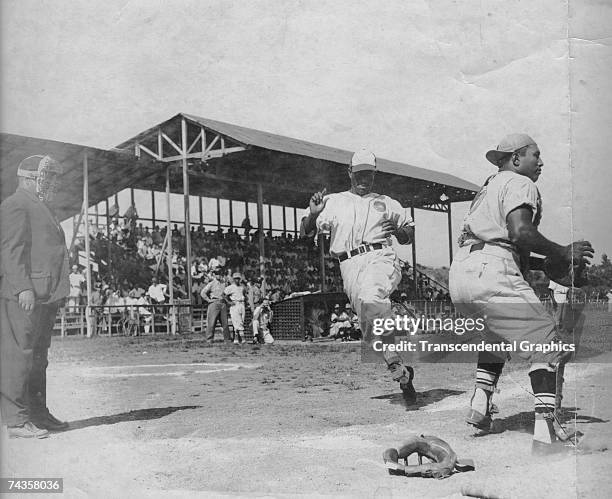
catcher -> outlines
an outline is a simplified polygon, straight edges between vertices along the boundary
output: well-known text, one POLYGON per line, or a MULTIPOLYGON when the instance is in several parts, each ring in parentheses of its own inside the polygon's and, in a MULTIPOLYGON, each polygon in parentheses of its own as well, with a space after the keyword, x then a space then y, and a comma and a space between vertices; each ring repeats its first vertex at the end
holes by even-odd
MULTIPOLYGON (((496 149, 486 152, 486 159, 499 168, 498 172, 488 178, 476 196, 464 220, 459 241, 459 249, 451 266, 449 278, 450 295, 458 311, 467 316, 479 316, 485 318, 487 340, 491 342, 524 342, 531 347, 526 351, 519 349, 516 353, 531 362, 529 374, 535 399, 535 423, 532 448, 534 454, 547 454, 561 449, 557 441, 554 423, 555 396, 562 384, 557 384, 556 373, 572 356, 572 348, 560 341, 555 320, 549 315, 524 277, 528 270, 543 270, 556 282, 570 286, 579 286, 579 276, 593 254, 593 249, 588 241, 577 241, 565 247, 549 240, 538 231, 543 206, 536 183, 541 173, 543 164, 538 146, 532 138, 525 134, 513 134, 504 138, 496 149), (546 256, 544 261, 531 257, 531 252, 546 256), (554 345, 553 349, 545 351, 538 345, 554 345)), ((482 431, 491 427, 492 397, 506 358, 484 352, 479 354, 475 388, 466 422, 482 431)))

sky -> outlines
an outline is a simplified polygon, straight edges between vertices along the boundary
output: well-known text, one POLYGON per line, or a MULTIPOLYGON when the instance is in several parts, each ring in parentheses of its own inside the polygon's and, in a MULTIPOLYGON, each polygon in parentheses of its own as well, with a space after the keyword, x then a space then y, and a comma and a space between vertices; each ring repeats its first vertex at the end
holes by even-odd
MULTIPOLYGON (((596 261, 604 251, 612 254, 612 235, 608 194, 612 189, 608 163, 612 155, 612 97, 609 90, 612 73, 612 3, 604 0, 540 0, 534 3, 523 0, 304 1, 112 0, 83 2, 28 0, 5 0, 0 3, 2 73, 0 131, 109 148, 178 113, 189 113, 349 150, 368 147, 381 157, 449 173, 480 185, 494 171, 483 155, 508 133, 527 132, 539 143, 545 167, 538 183, 545 204, 541 232, 561 244, 585 237, 597 250, 596 261)), ((428 265, 449 265, 446 215, 416 211, 419 262, 428 265)), ((466 203, 453 205, 454 240, 466 209, 466 203)))

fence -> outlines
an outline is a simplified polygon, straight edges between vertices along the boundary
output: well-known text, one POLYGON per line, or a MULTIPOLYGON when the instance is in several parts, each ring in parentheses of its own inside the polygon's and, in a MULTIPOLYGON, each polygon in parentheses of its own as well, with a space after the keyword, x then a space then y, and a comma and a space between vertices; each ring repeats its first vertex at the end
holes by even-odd
MULTIPOLYGON (((104 336, 122 335, 135 336, 139 335, 172 334, 172 306, 167 304, 160 305, 117 305, 91 306, 93 334, 104 336)), ((329 327, 328 320, 335 303, 344 303, 348 300, 343 293, 317 293, 298 297, 273 304, 274 318, 272 325, 273 335, 278 339, 303 339, 306 332, 315 322, 322 328, 329 327)), ((174 305, 177 319, 176 334, 204 333, 206 329, 207 313, 207 305, 194 305, 183 299, 174 305)), ((86 307, 81 305, 74 307, 66 307, 61 309, 54 328, 63 336, 71 334, 86 335, 86 307)), ((411 300, 407 305, 412 312, 427 318, 458 317, 459 315, 451 302, 441 301, 411 300)), ((251 324, 252 312, 247 306, 245 322, 245 335, 247 340, 252 340, 252 331, 251 324)), ((594 301, 589 303, 589 310, 609 311, 608 302, 594 301)), ((553 304, 548 300, 542 302, 548 311, 552 312, 553 304)), ((401 305, 396 311, 403 314, 401 305)), ((228 322, 231 328, 231 320, 228 313, 228 322)))

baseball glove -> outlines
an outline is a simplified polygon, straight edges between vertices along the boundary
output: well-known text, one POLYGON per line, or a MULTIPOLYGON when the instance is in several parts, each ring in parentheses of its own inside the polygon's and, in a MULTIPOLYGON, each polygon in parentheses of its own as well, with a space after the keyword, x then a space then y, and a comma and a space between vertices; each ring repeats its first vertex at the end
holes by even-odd
POLYGON ((563 286, 570 288, 576 287, 578 288, 584 286, 587 282, 585 274, 585 264, 575 265, 565 260, 548 257, 544 259, 543 269, 548 278, 563 286))
POLYGON ((468 459, 459 460, 449 444, 436 436, 414 435, 404 442, 399 449, 389 448, 383 454, 383 459, 390 474, 395 475, 428 477, 440 479, 448 477, 455 471, 469 471, 475 469, 473 461, 468 459), (419 465, 408 465, 408 456, 417 452, 419 465), (422 457, 428 458, 431 462, 423 464, 422 457), (399 464, 399 458, 404 459, 405 464, 399 464))

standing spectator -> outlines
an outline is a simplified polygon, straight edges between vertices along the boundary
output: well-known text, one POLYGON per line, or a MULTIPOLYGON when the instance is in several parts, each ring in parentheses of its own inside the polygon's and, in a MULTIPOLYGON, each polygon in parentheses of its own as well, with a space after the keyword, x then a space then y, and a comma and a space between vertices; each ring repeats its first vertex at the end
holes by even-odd
POLYGON ((252 227, 249 216, 247 215, 243 221, 242 220, 241 226, 244 230, 244 235, 247 239, 248 238, 252 227))
POLYGON ((606 295, 608 302, 608 312, 611 313, 612 313, 612 289, 608 291, 608 292, 606 295))
POLYGON ((36 155, 26 158, 17 166, 18 189, 0 205, 0 251, 0 407, 3 424, 7 425, 10 438, 46 438, 49 430, 65 430, 69 425, 50 414, 46 399, 48 354, 52 332, 59 304, 69 293, 68 268, 69 264, 64 233, 49 205, 59 187, 58 175, 62 173, 61 165, 49 156, 36 155))
POLYGON ((164 283, 159 283, 157 277, 153 275, 152 282, 148 289, 147 293, 153 305, 154 314, 159 314, 161 308, 163 313, 163 307, 159 307, 158 305, 164 304, 166 300, 166 295, 167 287, 164 283))
POLYGON ((219 269, 212 272, 212 280, 202 289, 201 294, 202 299, 208 303, 207 314, 207 327, 205 340, 213 343, 216 324, 219 318, 222 328, 224 341, 228 343, 231 341, 228 324, 227 315, 227 304, 224 296, 225 286, 220 280, 219 269))
POLYGON ((232 276, 234 283, 229 285, 224 289, 224 293, 230 300, 230 314, 233 326, 234 333, 233 344, 241 344, 245 343, 244 334, 245 306, 245 300, 246 288, 241 284, 242 277, 240 273, 236 272, 232 276))
POLYGON ((71 273, 69 275, 69 280, 70 288, 68 302, 70 312, 75 313, 79 312, 78 306, 80 305, 80 301, 82 293, 82 288, 85 278, 81 272, 79 272, 77 265, 73 265, 71 273))
POLYGON ((101 317, 102 317, 101 313, 102 311, 100 307, 103 302, 103 296, 101 290, 101 285, 99 281, 96 281, 93 288, 91 295, 91 300, 90 304, 92 307, 92 313, 94 320, 94 325, 93 327, 97 334, 98 332, 98 326, 102 324, 101 317))

